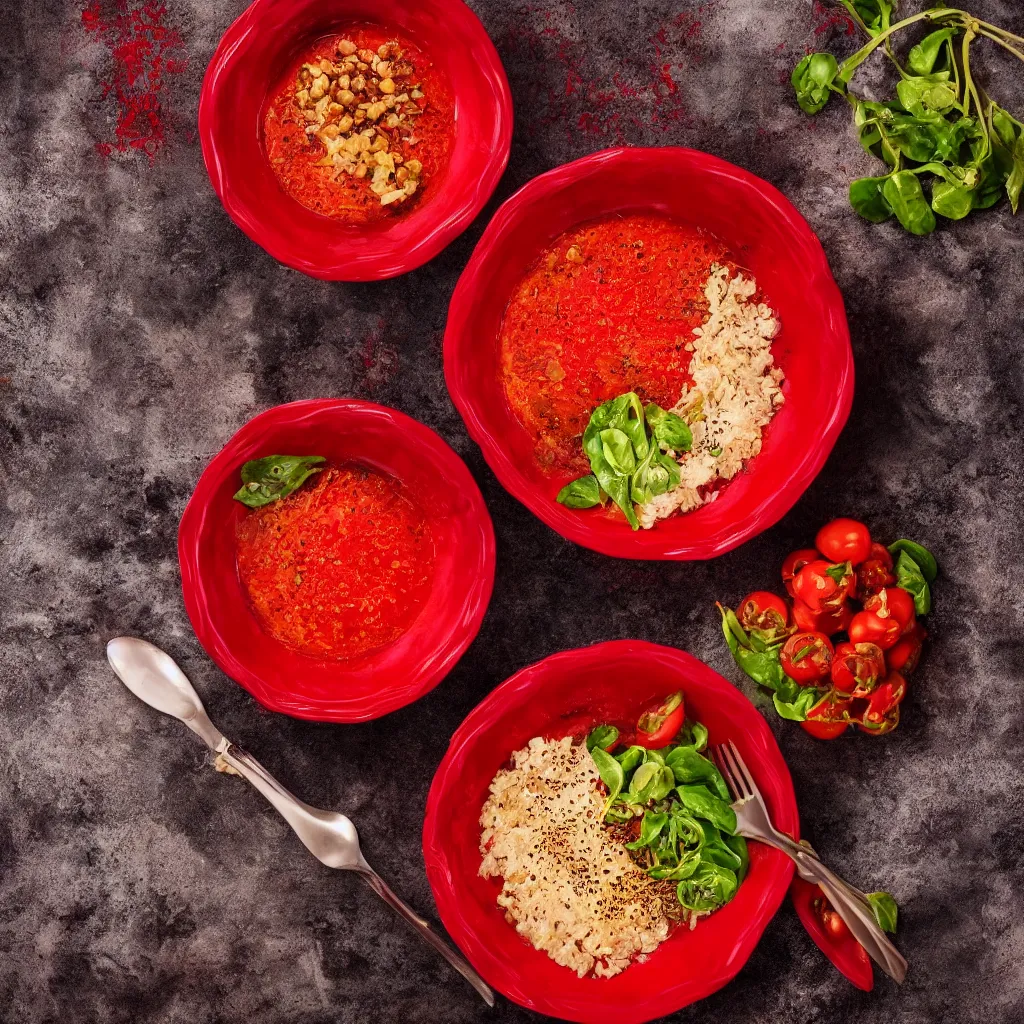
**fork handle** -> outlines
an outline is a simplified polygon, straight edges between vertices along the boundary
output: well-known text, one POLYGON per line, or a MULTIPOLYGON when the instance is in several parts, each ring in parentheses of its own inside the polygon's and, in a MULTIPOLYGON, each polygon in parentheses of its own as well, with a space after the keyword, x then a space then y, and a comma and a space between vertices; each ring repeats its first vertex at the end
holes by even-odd
POLYGON ((834 908, 856 939, 883 971, 898 983, 903 983, 909 964, 877 923, 870 909, 842 879, 818 860, 803 851, 789 853, 794 858, 800 878, 820 887, 834 908))

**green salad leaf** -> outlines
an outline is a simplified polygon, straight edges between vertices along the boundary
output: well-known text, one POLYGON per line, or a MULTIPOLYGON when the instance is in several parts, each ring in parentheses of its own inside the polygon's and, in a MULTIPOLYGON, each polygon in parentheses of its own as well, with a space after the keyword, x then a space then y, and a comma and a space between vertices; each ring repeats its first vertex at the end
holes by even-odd
POLYGON ((251 508, 258 508, 291 494, 312 475, 321 471, 318 466, 327 460, 321 456, 296 456, 274 455, 246 462, 241 469, 242 487, 233 495, 234 499, 251 508))
POLYGON ((938 566, 935 558, 928 550, 918 543, 905 539, 900 539, 888 546, 889 553, 895 555, 905 551, 917 565, 928 584, 934 582, 938 573, 938 566))
POLYGON ((914 599, 915 611, 920 615, 928 614, 931 609, 931 602, 930 589, 920 565, 903 549, 899 554, 895 567, 898 587, 902 588, 912 595, 914 599))
POLYGON ((591 508, 602 503, 602 492, 596 476, 589 474, 570 482, 561 489, 555 500, 569 508, 578 509, 591 508))
POLYGON ((619 731, 616 727, 609 725, 602 725, 597 727, 589 733, 586 740, 586 744, 588 751, 592 751, 595 747, 599 747, 606 751, 616 743, 620 735, 619 731))
POLYGON ((898 909, 895 900, 888 892, 873 892, 865 895, 878 925, 886 932, 895 933, 897 925, 898 909))

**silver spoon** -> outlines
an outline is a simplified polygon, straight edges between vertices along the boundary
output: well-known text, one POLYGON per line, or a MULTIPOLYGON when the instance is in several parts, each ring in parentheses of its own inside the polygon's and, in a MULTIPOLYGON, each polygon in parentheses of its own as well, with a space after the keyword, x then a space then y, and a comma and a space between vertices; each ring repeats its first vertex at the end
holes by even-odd
POLYGON ((354 871, 466 979, 490 1007, 494 1005, 494 993, 463 957, 433 932, 427 923, 400 899, 370 866, 361 853, 356 829, 350 819, 338 813, 314 808, 300 801, 283 787, 249 754, 225 738, 209 719, 198 695, 183 672, 170 656, 152 644, 138 638, 118 637, 107 644, 107 656, 113 670, 130 691, 153 708, 180 720, 195 733, 218 755, 216 765, 220 770, 237 773, 249 781, 285 819, 309 851, 328 867, 354 871))

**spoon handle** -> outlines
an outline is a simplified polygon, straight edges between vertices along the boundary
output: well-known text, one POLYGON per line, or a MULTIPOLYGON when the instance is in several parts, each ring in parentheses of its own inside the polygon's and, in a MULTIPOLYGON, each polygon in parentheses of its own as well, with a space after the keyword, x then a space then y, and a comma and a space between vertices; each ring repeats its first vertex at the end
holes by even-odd
POLYGON ((462 975, 477 992, 489 1007, 493 1007, 495 1003, 494 995, 490 988, 463 957, 453 949, 431 929, 427 922, 421 918, 397 896, 377 873, 371 869, 365 869, 358 872, 368 885, 412 927, 424 941, 448 961, 451 966, 462 975))

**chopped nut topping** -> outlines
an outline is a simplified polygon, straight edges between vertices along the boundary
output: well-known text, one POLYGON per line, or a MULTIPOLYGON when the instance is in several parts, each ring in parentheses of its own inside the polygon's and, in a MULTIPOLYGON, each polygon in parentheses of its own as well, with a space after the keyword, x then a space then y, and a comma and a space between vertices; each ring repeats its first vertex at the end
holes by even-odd
POLYGON ((325 58, 303 65, 297 77, 294 103, 307 123, 306 132, 323 144, 326 154, 320 165, 360 179, 370 176, 370 187, 384 205, 403 201, 416 192, 422 169, 421 161, 402 158, 401 145, 414 145, 419 141, 413 133, 414 118, 423 111, 415 101, 424 99, 413 65, 405 59, 398 42, 387 42, 374 50, 358 48, 352 40, 342 39, 337 45, 337 63, 325 58))

